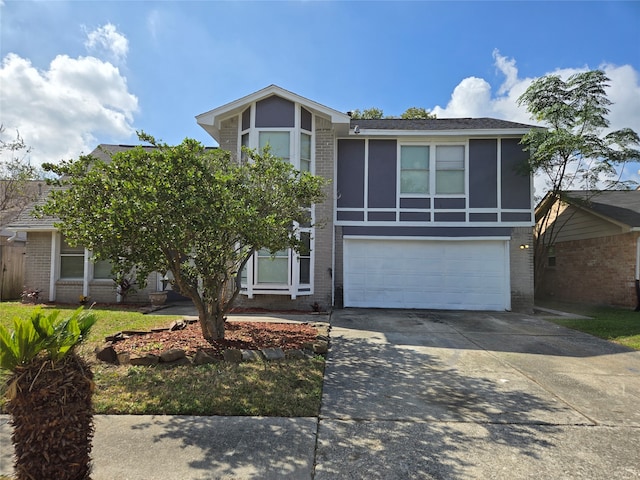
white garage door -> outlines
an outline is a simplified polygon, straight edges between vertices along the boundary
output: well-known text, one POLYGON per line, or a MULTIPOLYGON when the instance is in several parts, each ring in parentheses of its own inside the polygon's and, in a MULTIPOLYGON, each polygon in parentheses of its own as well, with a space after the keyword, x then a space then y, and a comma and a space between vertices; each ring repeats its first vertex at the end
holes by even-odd
POLYGON ((456 241, 357 239, 344 238, 344 305, 348 307, 409 308, 420 309, 493 310, 510 310, 509 260, 507 241, 456 241))

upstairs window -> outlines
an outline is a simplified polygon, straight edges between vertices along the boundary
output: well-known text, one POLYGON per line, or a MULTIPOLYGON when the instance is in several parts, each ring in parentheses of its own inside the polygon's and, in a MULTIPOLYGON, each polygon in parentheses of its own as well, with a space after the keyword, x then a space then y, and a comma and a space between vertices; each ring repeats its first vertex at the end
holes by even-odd
POLYGON ((438 145, 436 148, 436 194, 465 194, 465 173, 464 169, 465 161, 465 148, 461 145, 446 146, 438 145))
POLYGON ((267 145, 270 146, 270 151, 272 155, 281 159, 287 162, 290 162, 290 133, 287 131, 259 131, 259 144, 258 146, 260 151, 264 150, 267 145))
POLYGON ((311 153, 311 135, 302 133, 300 135, 300 166, 299 170, 304 171, 311 172, 311 160, 312 162, 311 153))
POLYGON ((401 146, 400 187, 400 194, 429 194, 429 146, 401 146))

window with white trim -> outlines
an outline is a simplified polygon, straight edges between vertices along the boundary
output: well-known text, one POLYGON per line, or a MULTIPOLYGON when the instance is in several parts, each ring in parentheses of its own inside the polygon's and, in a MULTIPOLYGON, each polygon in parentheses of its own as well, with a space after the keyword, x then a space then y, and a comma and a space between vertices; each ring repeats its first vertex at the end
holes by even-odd
POLYGON ((465 194, 465 147, 461 145, 438 145, 435 147, 436 179, 436 185, 435 194, 465 194))
POLYGON ((429 194, 429 146, 417 145, 401 145, 400 166, 400 194, 429 194))
MULTIPOLYGON (((299 252, 289 249, 272 253, 267 250, 260 250, 249 260, 240 274, 243 293, 251 297, 255 294, 272 294, 305 295, 313 293, 313 265, 314 259, 313 244, 312 209, 309 209, 309 223, 294 226, 303 246, 299 252)), ((239 140, 241 145, 257 149, 259 153, 268 146, 272 155, 292 164, 299 171, 314 172, 314 160, 313 115, 300 105, 296 105, 295 126, 275 126, 255 128, 254 105, 249 109, 245 109, 241 115, 241 123, 239 140)))
POLYGON ((270 148, 270 153, 274 156, 279 158, 287 162, 290 162, 290 153, 291 149, 290 140, 290 131, 259 131, 259 142, 258 146, 260 151, 263 151, 268 145, 270 148))
MULTIPOLYGON (((60 251, 59 257, 60 259, 60 273, 59 278, 62 280, 81 280, 84 278, 85 258, 85 249, 82 245, 73 247, 68 244, 64 236, 61 236, 60 251)), ((102 260, 96 261, 92 259, 90 274, 92 279, 99 280, 112 280, 111 267, 111 263, 107 260, 102 260)))
POLYGON ((60 279, 71 279, 78 280, 84 278, 84 257, 85 249, 81 246, 70 246, 63 236, 60 247, 60 279))

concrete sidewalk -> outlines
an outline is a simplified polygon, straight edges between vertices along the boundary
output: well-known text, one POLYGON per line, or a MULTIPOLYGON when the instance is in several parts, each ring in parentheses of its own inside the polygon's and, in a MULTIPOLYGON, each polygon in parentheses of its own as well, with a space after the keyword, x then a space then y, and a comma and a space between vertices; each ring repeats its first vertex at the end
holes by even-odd
MULTIPOLYGON (((568 330, 534 317, 509 313, 408 311, 345 309, 332 314, 332 343, 327 362, 320 418, 97 416, 94 444, 94 479, 206 479, 228 478, 363 479, 554 478, 623 479, 640 478, 637 456, 640 439, 640 354, 591 336, 568 330)), ((0 418, 0 475, 11 471, 9 432, 5 416, 0 418)))

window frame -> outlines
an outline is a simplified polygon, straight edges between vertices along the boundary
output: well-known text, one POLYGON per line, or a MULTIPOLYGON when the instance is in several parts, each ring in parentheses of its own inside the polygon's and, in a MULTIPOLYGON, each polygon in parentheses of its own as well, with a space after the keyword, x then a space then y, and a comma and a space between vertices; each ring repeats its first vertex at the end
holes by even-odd
MULTIPOLYGON (((453 141, 437 140, 421 141, 417 140, 413 141, 400 139, 398 142, 397 152, 397 174, 396 189, 398 199, 407 198, 468 198, 468 158, 469 152, 468 141, 453 141), (402 147, 410 147, 412 146, 427 147, 429 152, 428 185, 428 193, 402 193, 402 147), (463 192, 459 193, 441 193, 437 192, 437 180, 438 176, 437 161, 437 147, 450 147, 448 146, 463 147, 463 167, 461 170, 463 173, 463 192)), ((461 171, 459 168, 453 171, 461 171)), ((443 171, 452 171, 447 169, 443 171)))
MULTIPOLYGON (((315 134, 316 118, 312 111, 295 101, 295 119, 293 127, 255 127, 255 102, 250 105, 248 128, 243 128, 242 116, 248 110, 244 109, 239 115, 238 143, 239 153, 239 158, 245 159, 242 153, 242 146, 245 145, 260 152, 260 134, 264 132, 289 132, 289 156, 288 160, 298 171, 315 173, 316 149, 316 141, 315 134), (309 137, 309 158, 302 159, 303 134, 309 137), (303 108, 311 114, 310 130, 303 127, 302 112, 303 108), (301 168, 304 161, 309 168, 301 168)), ((292 249, 287 249, 288 267, 288 283, 258 283, 259 263, 265 256, 256 251, 241 273, 241 293, 252 299, 254 294, 283 294, 290 295, 293 300, 299 295, 310 295, 314 293, 315 255, 315 228, 311 226, 303 226, 294 224, 297 236, 309 233, 310 250, 308 255, 302 255, 292 249), (301 265, 301 260, 309 261, 309 283, 300 283, 301 265)), ((314 223, 315 211, 315 205, 310 208, 311 225, 314 223)))

